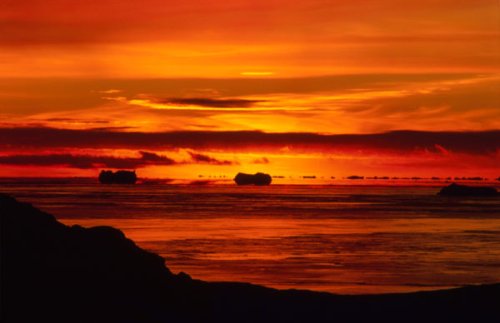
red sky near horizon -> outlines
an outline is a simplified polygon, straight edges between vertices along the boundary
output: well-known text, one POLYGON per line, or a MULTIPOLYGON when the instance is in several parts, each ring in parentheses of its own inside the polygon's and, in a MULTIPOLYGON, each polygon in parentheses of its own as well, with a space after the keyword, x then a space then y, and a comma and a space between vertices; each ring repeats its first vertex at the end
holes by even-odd
POLYGON ((356 174, 368 176, 500 176, 500 3, 495 0, 428 0, 412 1, 390 0, 226 1, 204 0, 165 1, 4 0, 0 5, 0 176, 93 176, 102 168, 139 169, 139 174, 146 177, 197 178, 199 174, 232 176, 239 171, 263 171, 286 176, 312 175, 341 177, 356 174), (340 134, 358 135, 353 140, 340 134))

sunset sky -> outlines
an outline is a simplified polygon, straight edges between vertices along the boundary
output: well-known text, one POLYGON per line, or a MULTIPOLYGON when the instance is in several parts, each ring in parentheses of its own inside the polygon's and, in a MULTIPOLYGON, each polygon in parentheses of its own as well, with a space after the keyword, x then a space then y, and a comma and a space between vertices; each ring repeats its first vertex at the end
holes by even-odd
POLYGON ((288 177, 308 175, 341 177, 355 174, 369 176, 500 176, 500 2, 496 0, 296 0, 232 0, 129 0, 2 0, 0 4, 0 176, 94 176, 102 169, 137 169, 140 177, 194 179, 200 175, 233 177, 236 172, 263 171, 288 177))

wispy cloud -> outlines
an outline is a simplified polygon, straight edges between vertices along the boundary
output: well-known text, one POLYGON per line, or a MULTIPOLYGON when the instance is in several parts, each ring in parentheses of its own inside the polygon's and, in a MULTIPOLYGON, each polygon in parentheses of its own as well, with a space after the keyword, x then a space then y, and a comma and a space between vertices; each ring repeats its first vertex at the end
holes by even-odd
POLYGON ((260 157, 262 158, 258 158, 252 161, 254 162, 251 163, 256 164, 269 164, 270 162, 268 158, 266 157, 260 157))
POLYGON ((373 133, 399 129, 418 130, 480 130, 500 128, 500 113, 497 91, 500 85, 499 75, 461 74, 378 74, 374 75, 347 75, 286 79, 172 79, 150 80, 57 80, 51 79, 29 80, 0 80, 0 118, 5 125, 26 126, 44 125, 59 128, 84 129, 103 125, 91 124, 107 122, 109 127, 128 127, 139 131, 188 130, 212 129, 217 130, 258 130, 270 132, 293 132, 314 131, 324 133, 373 133), (121 93, 103 95, 97 91, 117 88, 123 89, 121 93), (65 91, 51 91, 62 87, 65 91))
POLYGON ((116 89, 108 89, 106 90, 102 90, 98 91, 98 93, 105 94, 117 94, 122 92, 122 90, 116 89))
POLYGON ((131 99, 123 98, 110 98, 110 99, 133 105, 161 110, 181 110, 204 111, 240 111, 244 112, 255 111, 305 111, 310 109, 303 107, 288 107, 266 104, 266 100, 227 99, 216 99, 194 98, 188 99, 180 98, 163 100, 151 99, 141 99, 135 98, 131 99))
POLYGON ((75 154, 69 153, 46 153, 42 152, 39 154, 16 154, 0 155, 0 165, 19 166, 54 166, 81 169, 95 169, 104 168, 127 169, 134 169, 152 166, 187 165, 194 164, 203 164, 221 166, 238 165, 238 163, 230 160, 221 160, 205 154, 189 151, 190 160, 177 161, 167 156, 155 152, 145 151, 138 151, 138 157, 120 157, 108 155, 104 152, 96 152, 92 154, 82 153, 75 154))
POLYGON ((214 98, 170 98, 166 99, 162 99, 156 100, 157 103, 166 104, 184 105, 189 106, 212 107, 224 108, 247 107, 251 107, 258 103, 263 102, 262 100, 235 99, 214 98))
POLYGON ((232 165, 237 163, 227 160, 219 160, 208 155, 192 152, 188 152, 191 157, 192 160, 196 163, 208 164, 217 165, 232 165))

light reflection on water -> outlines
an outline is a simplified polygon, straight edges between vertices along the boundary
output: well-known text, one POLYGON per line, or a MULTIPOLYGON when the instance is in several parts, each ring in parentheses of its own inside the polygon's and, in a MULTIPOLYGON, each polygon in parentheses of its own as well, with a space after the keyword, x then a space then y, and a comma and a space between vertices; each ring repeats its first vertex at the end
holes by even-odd
POLYGON ((163 185, 103 186, 95 184, 57 184, 35 185, 11 183, 3 186, 2 191, 29 202, 55 215, 65 223, 87 226, 110 225, 121 229, 141 246, 164 256, 170 269, 175 272, 185 271, 195 278, 214 281, 246 281, 275 287, 323 290, 340 293, 375 293, 430 289, 500 281, 500 199, 448 199, 434 196, 438 189, 434 187, 312 186, 273 186, 261 188, 227 186, 185 186, 163 185))

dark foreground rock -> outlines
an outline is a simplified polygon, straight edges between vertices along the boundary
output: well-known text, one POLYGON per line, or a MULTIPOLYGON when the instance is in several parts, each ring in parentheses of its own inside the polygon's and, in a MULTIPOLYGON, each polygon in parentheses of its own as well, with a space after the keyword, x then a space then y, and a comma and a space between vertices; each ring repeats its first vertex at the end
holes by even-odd
POLYGON ((235 181, 237 185, 256 185, 261 186, 270 185, 272 180, 271 176, 268 174, 262 173, 258 172, 260 173, 252 174, 239 173, 235 176, 234 181, 235 181))
POLYGON ((492 187, 482 187, 462 185, 453 183, 441 189, 438 195, 443 196, 476 196, 480 197, 483 196, 485 197, 498 196, 498 193, 496 189, 492 187))
POLYGON ((135 172, 136 171, 130 171, 120 170, 115 172, 108 170, 104 170, 100 172, 99 179, 100 183, 105 184, 135 184, 137 180, 137 176, 135 172))
POLYGON ((370 296, 342 296, 325 293, 292 290, 282 291, 244 283, 209 283, 193 280, 186 274, 172 274, 165 265, 162 258, 139 248, 120 231, 109 227, 98 227, 87 229, 77 226, 69 227, 60 223, 51 215, 40 211, 28 204, 19 202, 8 196, 0 194, 1 245, 1 322, 138 322, 142 323, 157 322, 500 322, 500 284, 469 287, 442 291, 370 296))

